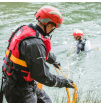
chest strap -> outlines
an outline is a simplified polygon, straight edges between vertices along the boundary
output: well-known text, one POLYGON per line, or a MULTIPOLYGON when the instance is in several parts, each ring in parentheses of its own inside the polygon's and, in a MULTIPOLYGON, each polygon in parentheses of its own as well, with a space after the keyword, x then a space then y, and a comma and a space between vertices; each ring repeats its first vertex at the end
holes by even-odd
MULTIPOLYGON (((10 60, 16 64, 26 67, 27 67, 27 66, 26 62, 22 60, 17 58, 11 54, 10 53, 11 57, 10 55, 10 60)), ((9 56, 10 51, 7 49, 6 51, 6 55, 9 56)))

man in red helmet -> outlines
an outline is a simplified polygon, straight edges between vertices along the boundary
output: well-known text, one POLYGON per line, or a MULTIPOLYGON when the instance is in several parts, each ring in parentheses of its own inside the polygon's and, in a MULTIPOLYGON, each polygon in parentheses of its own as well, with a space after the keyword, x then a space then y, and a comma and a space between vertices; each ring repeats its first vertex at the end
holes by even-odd
POLYGON ((49 34, 56 28, 60 27, 62 24, 63 18, 61 14, 58 9, 55 8, 50 6, 44 6, 38 10, 35 15, 35 16, 38 21, 36 25, 34 27, 32 24, 26 25, 24 25, 15 30, 15 32, 13 32, 9 40, 9 44, 5 53, 6 53, 6 57, 5 55, 3 66, 2 65, 3 77, 6 79, 3 79, 2 89, 5 95, 7 102, 14 103, 35 103, 39 101, 40 102, 51 102, 51 101, 48 95, 42 89, 42 91, 38 89, 36 81, 41 83, 47 86, 54 87, 59 87, 59 88, 63 87, 74 88, 72 84, 70 84, 74 82, 73 81, 62 76, 58 76, 50 73, 49 70, 49 68, 46 63, 47 62, 51 64, 52 64, 58 68, 59 64, 59 63, 56 62, 56 58, 54 54, 52 53, 50 53, 51 47, 50 37, 49 34))
POLYGON ((78 42, 76 48, 77 46, 76 54, 79 54, 80 51, 86 51, 87 52, 91 50, 91 46, 90 41, 84 38, 83 39, 84 35, 83 32, 80 30, 75 30, 73 33, 74 39, 78 42))

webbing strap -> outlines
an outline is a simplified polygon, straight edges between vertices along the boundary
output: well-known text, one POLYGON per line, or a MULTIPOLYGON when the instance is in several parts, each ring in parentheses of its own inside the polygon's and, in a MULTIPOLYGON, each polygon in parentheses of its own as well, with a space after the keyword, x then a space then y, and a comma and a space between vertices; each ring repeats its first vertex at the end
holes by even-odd
POLYGON ((23 25, 19 27, 14 31, 16 32, 13 32, 13 33, 9 39, 9 43, 7 49, 9 48, 11 40, 14 36, 17 31, 24 26, 26 25, 23 25))
POLYGON ((42 91, 43 84, 42 84, 38 82, 38 88, 42 91))
MULTIPOLYGON (((70 83, 74 86, 74 91, 72 103, 76 103, 77 95, 78 95, 78 91, 76 85, 74 83, 70 83)), ((67 103, 71 103, 70 98, 69 90, 70 89, 66 88, 67 94, 68 100, 67 98, 67 103)), ((64 73, 60 67, 59 65, 59 68, 64 76, 64 77, 68 78, 67 77, 64 73)), ((55 66, 55 69, 58 75, 60 74, 58 72, 55 66)))
MULTIPOLYGON (((10 60, 16 64, 26 67, 27 67, 27 66, 26 62, 22 60, 17 58, 11 54, 10 59, 10 60)), ((10 52, 7 48, 6 53, 7 57, 8 56, 10 52)))

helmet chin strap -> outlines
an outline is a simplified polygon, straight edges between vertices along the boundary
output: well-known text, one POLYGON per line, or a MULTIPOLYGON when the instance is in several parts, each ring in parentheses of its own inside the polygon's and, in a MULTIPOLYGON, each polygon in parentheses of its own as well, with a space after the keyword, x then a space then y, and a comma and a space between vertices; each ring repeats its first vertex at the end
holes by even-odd
POLYGON ((79 41, 81 40, 81 37, 77 38, 75 39, 79 41))
POLYGON ((82 38, 78 38, 78 41, 82 40, 80 39, 82 38))
POLYGON ((44 36, 51 36, 49 34, 54 31, 55 28, 53 29, 48 33, 46 33, 46 25, 44 25, 44 36))
POLYGON ((51 30, 48 34, 48 35, 55 30, 55 28, 51 30))
POLYGON ((48 35, 52 32, 53 32, 53 31, 55 28, 52 30, 48 33, 47 32, 47 36, 51 37, 50 38, 51 41, 52 35, 48 35))
POLYGON ((46 36, 46 25, 44 25, 44 36, 46 36))

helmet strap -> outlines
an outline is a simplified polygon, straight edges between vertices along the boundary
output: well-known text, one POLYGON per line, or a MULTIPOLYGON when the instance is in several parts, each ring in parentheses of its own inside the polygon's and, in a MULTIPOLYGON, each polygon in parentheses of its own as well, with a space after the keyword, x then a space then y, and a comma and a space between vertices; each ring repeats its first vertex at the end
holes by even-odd
POLYGON ((49 34, 54 31, 54 29, 52 30, 48 33, 44 34, 47 36, 51 36, 49 34))
POLYGON ((46 32, 46 25, 44 25, 44 35, 45 37, 47 33, 46 32))
POLYGON ((49 36, 50 33, 54 31, 55 28, 53 29, 48 33, 46 33, 46 25, 44 25, 44 36, 49 36))
POLYGON ((48 33, 49 34, 54 31, 55 28, 48 33))
POLYGON ((82 39, 80 38, 77 40, 80 41, 82 39))

